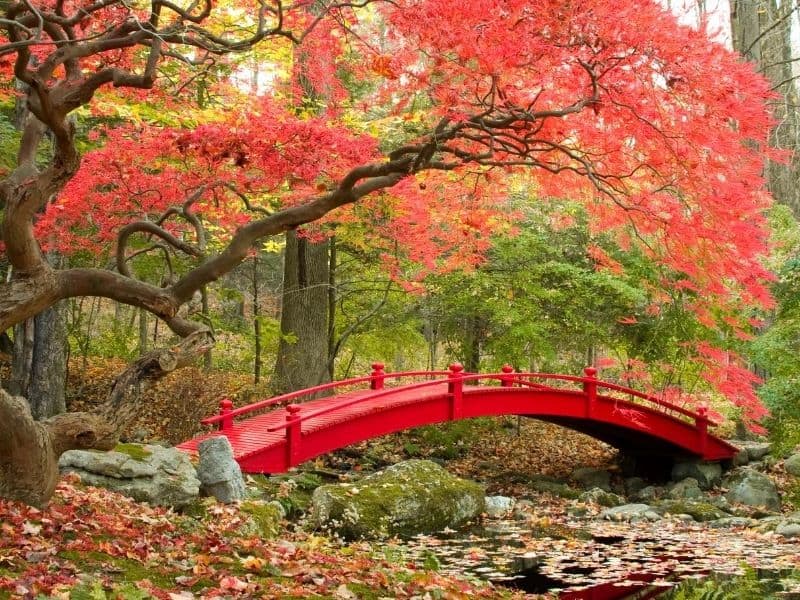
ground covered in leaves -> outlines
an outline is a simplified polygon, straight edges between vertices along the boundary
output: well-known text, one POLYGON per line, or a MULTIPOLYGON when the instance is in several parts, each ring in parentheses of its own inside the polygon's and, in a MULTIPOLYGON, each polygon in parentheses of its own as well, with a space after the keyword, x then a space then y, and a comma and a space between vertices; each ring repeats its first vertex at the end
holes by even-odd
POLYGON ((303 533, 290 533, 275 541, 264 540, 246 514, 237 507, 209 503, 201 516, 182 515, 138 503, 117 494, 80 485, 73 477, 64 479, 50 505, 42 511, 13 502, 0 501, 0 598, 102 600, 249 598, 325 598, 342 599, 397 598, 434 599, 501 598, 513 596, 508 592, 477 582, 470 582, 416 567, 403 558, 362 543, 347 546, 335 545, 325 538, 303 533))

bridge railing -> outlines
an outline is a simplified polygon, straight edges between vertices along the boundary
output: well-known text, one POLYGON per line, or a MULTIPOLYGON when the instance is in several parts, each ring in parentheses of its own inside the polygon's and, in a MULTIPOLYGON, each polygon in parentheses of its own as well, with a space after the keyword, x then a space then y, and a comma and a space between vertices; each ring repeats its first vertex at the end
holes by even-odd
POLYGON ((696 412, 664 400, 654 395, 596 378, 596 369, 587 366, 584 377, 565 375, 532 372, 526 373, 514 373, 513 383, 520 386, 546 389, 551 387, 531 380, 533 379, 568 382, 586 384, 592 382, 598 388, 602 388, 626 396, 626 400, 633 401, 640 400, 643 405, 653 405, 658 410, 683 416, 693 420, 705 413, 703 407, 696 412))
POLYGON ((369 382, 371 389, 382 389, 386 380, 415 377, 443 377, 448 375, 451 371, 409 371, 385 373, 383 363, 373 363, 371 375, 331 382, 308 388, 276 396, 237 408, 233 408, 232 401, 224 398, 220 403, 220 412, 216 415, 210 416, 201 420, 201 424, 208 425, 219 424, 220 428, 226 428, 227 424, 232 424, 234 418, 291 402, 306 397, 311 397, 317 394, 343 388, 351 387, 369 382))
POLYGON ((202 420, 203 424, 210 425, 217 424, 221 430, 233 426, 233 418, 287 403, 286 423, 271 427, 270 431, 297 429, 302 422, 369 400, 373 400, 396 393, 397 388, 385 387, 386 381, 423 377, 429 380, 403 385, 402 389, 406 391, 424 389, 448 382, 448 392, 451 397, 451 420, 460 417, 464 383, 477 382, 481 380, 496 381, 503 387, 529 387, 543 389, 558 389, 539 381, 571 383, 582 387, 575 392, 582 393, 586 400, 587 417, 591 416, 592 408, 597 401, 598 388, 618 393, 652 406, 657 410, 678 415, 691 422, 700 430, 706 430, 712 423, 705 408, 701 407, 695 412, 646 393, 599 379, 595 367, 586 367, 583 376, 530 372, 517 372, 509 365, 505 365, 500 373, 465 373, 462 366, 456 362, 446 371, 409 371, 386 373, 383 364, 374 362, 372 373, 367 376, 332 382, 281 395, 235 409, 230 400, 223 400, 220 404, 220 413, 202 420), (351 387, 369 382, 371 392, 300 414, 302 406, 291 401, 340 388, 351 387))

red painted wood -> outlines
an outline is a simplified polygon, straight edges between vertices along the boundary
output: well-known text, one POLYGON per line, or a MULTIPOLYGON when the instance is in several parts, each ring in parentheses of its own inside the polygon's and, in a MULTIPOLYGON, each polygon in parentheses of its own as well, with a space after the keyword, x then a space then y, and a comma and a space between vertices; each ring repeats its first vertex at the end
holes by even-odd
MULTIPOLYGON (((618 446, 640 447, 646 453, 651 445, 665 453, 690 455, 709 460, 731 459, 737 451, 735 447, 708 432, 709 418, 703 409, 695 413, 637 392, 598 380, 594 370, 587 369, 585 377, 533 374, 512 374, 506 369, 496 375, 464 374, 462 365, 453 365, 442 379, 442 372, 428 374, 440 378, 392 388, 383 387, 384 380, 408 375, 387 373, 375 363, 372 376, 346 382, 368 382, 371 388, 279 408, 265 414, 230 423, 232 416, 269 405, 269 400, 231 411, 226 405, 223 430, 202 435, 177 446, 193 453, 204 438, 224 434, 229 438, 236 458, 246 473, 278 473, 317 456, 360 441, 418 426, 481 416, 518 414, 555 422, 583 431, 618 446), (563 389, 529 381, 534 377, 580 384, 582 389, 563 389), (600 394, 602 388, 625 392, 636 401, 600 394), (500 385, 475 385, 486 379, 499 381, 500 385)), ((291 393, 290 400, 300 397, 300 393, 291 393)), ((416 377, 425 373, 413 372, 416 377)))

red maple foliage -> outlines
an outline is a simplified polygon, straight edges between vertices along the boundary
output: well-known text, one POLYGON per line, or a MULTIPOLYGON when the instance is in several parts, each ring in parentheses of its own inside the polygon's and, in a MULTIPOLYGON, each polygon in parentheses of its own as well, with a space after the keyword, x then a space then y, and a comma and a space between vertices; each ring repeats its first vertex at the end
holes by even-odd
MULTIPOLYGON (((121 278, 102 293, 141 305, 167 320, 199 288, 239 261, 256 239, 319 220, 342 206, 360 202, 378 213, 369 223, 373 240, 388 236, 404 242, 408 254, 427 271, 479 260, 491 233, 503 220, 509 185, 525 186, 532 202, 565 197, 584 202, 594 232, 615 235, 622 246, 636 245, 670 274, 664 281, 694 296, 694 307, 700 319, 741 319, 742 307, 770 305, 762 259, 767 245, 763 213, 769 202, 761 174, 767 150, 769 85, 749 65, 698 30, 681 24, 657 2, 486 0, 458 4, 445 0, 398 0, 362 10, 346 2, 316 12, 304 3, 236 3, 237 18, 246 25, 238 33, 224 7, 204 3, 185 10, 165 2, 132 6, 125 2, 50 1, 12 4, 1 27, 0 54, 28 86, 28 105, 64 145, 72 142, 64 123, 68 112, 91 103, 96 90, 113 83, 142 99, 158 82, 156 66, 210 60, 262 44, 291 42, 303 59, 303 74, 331 107, 323 117, 296 115, 282 87, 241 109, 237 100, 223 119, 182 129, 141 125, 108 132, 105 147, 87 156, 80 171, 64 174, 65 186, 37 225, 35 240, 49 240, 61 250, 97 250, 96 239, 110 247, 128 223, 164 213, 179 204, 226 228, 227 249, 165 288, 130 290, 121 278), (372 137, 355 131, 343 118, 350 94, 335 73, 342 68, 362 89, 350 108, 377 111, 385 128, 372 137), (242 211, 243 201, 262 204, 269 214, 242 211), (419 125, 404 132, 397 125, 411 120, 419 125)), ((22 240, 11 237, 8 254, 23 278, 34 262, 22 240)), ((757 402, 746 381, 732 390, 726 377, 708 376, 748 408, 757 402)), ((175 240, 181 226, 162 221, 156 224, 175 240)), ((720 364, 720 355, 699 349, 698 358, 720 364)), ((28 315, 19 310, 1 323, 9 325, 28 315)), ((598 263, 617 268, 608 256, 597 254, 598 263)), ((55 299, 77 293, 67 289, 50 295, 55 299)))

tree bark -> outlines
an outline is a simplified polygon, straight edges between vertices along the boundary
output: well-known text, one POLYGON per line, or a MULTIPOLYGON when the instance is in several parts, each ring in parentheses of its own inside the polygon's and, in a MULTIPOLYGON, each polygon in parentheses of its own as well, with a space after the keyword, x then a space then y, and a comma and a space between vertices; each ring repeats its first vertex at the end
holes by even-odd
POLYGON ((797 60, 798 49, 793 47, 791 31, 797 8, 793 3, 764 0, 755 1, 731 0, 731 23, 734 48, 756 64, 760 72, 767 76, 780 96, 773 101, 773 112, 776 125, 771 134, 771 146, 788 151, 789 158, 784 162, 768 161, 766 171, 766 176, 768 187, 776 201, 789 206, 796 216, 800 216, 800 188, 797 184, 800 174, 800 115, 796 108, 798 101, 798 91, 793 68, 797 60))
POLYGON ((83 448, 112 449, 116 442, 116 431, 105 419, 90 413, 67 413, 41 421, 34 420, 27 402, 22 398, 12 396, 0 388, 0 496, 40 507, 46 503, 52 495, 59 477, 58 458, 65 450, 83 448))
POLYGON ((277 394, 313 386, 329 381, 328 366, 328 296, 329 242, 316 244, 298 236, 295 232, 288 232, 285 255, 281 321, 281 335, 272 388, 277 394))
POLYGON ((11 394, 26 397, 29 401, 33 417, 38 420, 62 413, 66 410, 65 393, 68 351, 66 334, 65 313, 66 307, 63 301, 36 316, 15 327, 14 346, 11 375, 8 388, 11 394))

